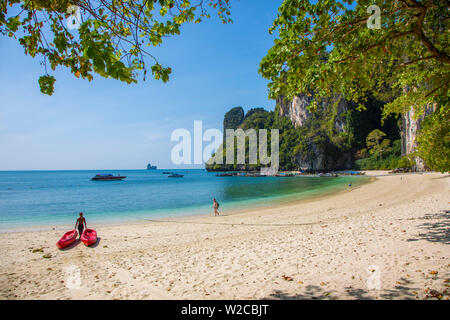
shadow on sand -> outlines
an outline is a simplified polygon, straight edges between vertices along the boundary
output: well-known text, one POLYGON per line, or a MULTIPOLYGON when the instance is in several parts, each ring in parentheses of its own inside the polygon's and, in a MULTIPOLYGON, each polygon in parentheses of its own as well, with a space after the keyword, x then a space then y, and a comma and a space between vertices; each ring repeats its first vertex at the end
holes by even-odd
POLYGON ((426 240, 432 242, 437 242, 445 244, 450 244, 450 210, 443 210, 442 212, 434 214, 427 214, 417 220, 439 220, 436 222, 425 222, 417 226, 420 229, 424 231, 419 233, 416 238, 411 238, 406 241, 411 241, 426 240))
POLYGON ((304 293, 290 294, 286 293, 280 290, 274 290, 268 297, 264 297, 263 300, 271 299, 284 300, 305 300, 328 299, 335 299, 335 293, 333 290, 329 291, 324 290, 322 287, 314 285, 307 285, 304 289, 304 293))
POLYGON ((79 245, 77 244, 81 243, 81 241, 78 237, 72 244, 64 248, 59 248, 60 251, 66 251, 71 249, 77 246, 79 245))
POLYGON ((95 248, 100 244, 101 238, 99 237, 97 237, 97 241, 93 244, 89 246, 86 247, 90 248, 95 248))
MULTIPOLYGON (((82 243, 80 238, 77 238, 72 244, 64 248, 59 248, 60 251, 66 251, 72 249, 77 246, 81 243, 82 243)), ((98 237, 96 243, 93 244, 89 246, 86 247, 90 248, 96 248, 100 243, 101 239, 102 238, 98 237)))
POLYGON ((416 294, 419 290, 418 288, 414 287, 412 282, 404 278, 400 278, 396 285, 393 289, 371 290, 361 288, 347 287, 345 288, 345 292, 340 294, 333 290, 327 290, 323 287, 314 285, 309 285, 304 288, 302 293, 293 294, 289 294, 280 290, 275 290, 268 296, 262 299, 291 300, 320 300, 353 299, 361 300, 386 299, 398 299, 407 300, 416 299, 416 294))

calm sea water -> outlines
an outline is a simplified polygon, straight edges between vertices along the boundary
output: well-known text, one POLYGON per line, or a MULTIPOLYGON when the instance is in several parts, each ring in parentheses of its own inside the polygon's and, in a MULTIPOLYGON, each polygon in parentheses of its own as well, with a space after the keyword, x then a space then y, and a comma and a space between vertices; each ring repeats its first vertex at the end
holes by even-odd
POLYGON ((84 211, 89 226, 93 223, 104 223, 181 216, 211 213, 213 196, 220 202, 220 211, 262 206, 275 202, 290 201, 296 199, 317 196, 347 188, 350 181, 356 186, 369 180, 364 177, 341 177, 337 178, 313 177, 216 177, 214 173, 209 173, 202 170, 171 170, 169 171, 185 174, 184 178, 169 178, 159 170, 134 170, 106 171, 34 171, 0 172, 0 228, 5 229, 35 226, 46 226, 65 225, 74 223, 79 211, 84 211), (126 175, 126 179, 122 181, 93 181, 89 179, 97 173, 108 173, 126 175))

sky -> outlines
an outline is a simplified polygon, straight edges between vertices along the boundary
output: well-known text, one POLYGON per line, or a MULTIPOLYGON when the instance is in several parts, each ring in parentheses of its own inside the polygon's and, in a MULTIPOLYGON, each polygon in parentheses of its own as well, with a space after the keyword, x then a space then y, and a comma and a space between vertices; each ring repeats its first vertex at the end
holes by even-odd
POLYGON ((258 74, 259 63, 273 44, 273 37, 267 33, 283 0, 233 0, 232 5, 232 24, 222 24, 216 17, 198 24, 183 25, 181 35, 167 39, 161 46, 150 51, 164 65, 169 65, 172 69, 171 80, 165 84, 150 77, 144 82, 129 85, 119 81, 95 75, 92 82, 75 78, 67 69, 61 68, 48 72, 56 77, 55 92, 52 96, 43 95, 39 89, 38 78, 45 73, 39 59, 25 55, 22 47, 13 39, 0 35, 0 170, 54 170, 143 169, 150 162, 161 168, 188 168, 196 166, 172 164, 170 151, 178 143, 170 140, 173 131, 182 128, 189 130, 193 134, 194 120, 202 121, 204 130, 211 128, 221 129, 225 112, 236 106, 242 106, 245 111, 254 107, 262 107, 268 110, 274 110, 275 101, 268 99, 267 81, 258 74))

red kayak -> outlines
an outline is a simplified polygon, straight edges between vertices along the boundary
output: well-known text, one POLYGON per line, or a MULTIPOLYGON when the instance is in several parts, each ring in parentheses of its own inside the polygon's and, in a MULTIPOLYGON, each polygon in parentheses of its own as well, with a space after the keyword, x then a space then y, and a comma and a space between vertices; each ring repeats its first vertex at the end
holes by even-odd
POLYGON ((93 229, 87 229, 89 228, 85 229, 81 236, 81 241, 87 246, 89 246, 96 243, 97 241, 97 232, 93 229))
POLYGON ((72 230, 70 231, 65 233, 63 236, 56 244, 58 248, 64 248, 72 244, 76 239, 78 234, 76 230, 72 230))

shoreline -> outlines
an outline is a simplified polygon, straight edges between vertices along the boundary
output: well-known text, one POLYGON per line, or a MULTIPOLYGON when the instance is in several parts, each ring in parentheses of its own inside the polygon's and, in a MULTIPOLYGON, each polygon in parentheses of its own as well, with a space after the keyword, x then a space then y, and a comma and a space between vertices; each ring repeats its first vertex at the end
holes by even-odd
POLYGON ((377 175, 374 181, 350 190, 345 190, 320 198, 266 208, 246 209, 242 212, 218 217, 208 216, 183 217, 174 221, 153 221, 96 228, 101 240, 95 247, 89 247, 79 244, 67 250, 58 250, 55 245, 60 236, 57 230, 15 233, 0 234, 0 247, 4 257, 0 262, 0 299, 436 299, 449 299, 450 257, 448 230, 450 219, 449 192, 450 176, 436 173, 384 175, 380 172, 371 172, 370 176, 377 175), (80 269, 80 286, 72 289, 67 286, 68 269, 73 267, 80 269))
MULTIPOLYGON (((339 188, 333 186, 324 190, 312 190, 313 194, 296 193, 287 195, 271 197, 272 198, 251 199, 251 205, 246 205, 242 208, 236 207, 240 204, 245 204, 247 201, 242 200, 241 202, 231 203, 232 208, 226 210, 226 215, 233 215, 243 213, 249 210, 266 209, 270 208, 274 209, 299 203, 317 200, 339 193, 348 191, 347 188, 339 188), (318 192, 318 194, 313 193, 318 192)), ((136 217, 119 219, 111 221, 94 221, 95 228, 102 227, 125 225, 137 225, 151 221, 168 219, 172 220, 211 217, 213 213, 193 213, 197 210, 188 208, 188 214, 178 215, 174 214, 175 209, 170 209, 170 213, 166 216, 160 218, 157 214, 155 218, 151 217, 152 210, 148 212, 149 217, 136 217)), ((0 234, 48 231, 53 231, 57 230, 64 231, 71 230, 71 224, 65 223, 47 223, 47 225, 35 224, 31 224, 28 226, 9 226, 0 228, 0 234)), ((372 171, 372 173, 366 176, 355 176, 356 179, 372 178, 364 182, 358 182, 359 186, 352 189, 356 189, 365 184, 373 182, 376 176, 381 172, 388 172, 386 171, 372 171)))

